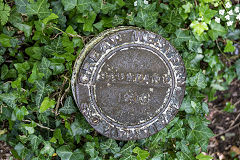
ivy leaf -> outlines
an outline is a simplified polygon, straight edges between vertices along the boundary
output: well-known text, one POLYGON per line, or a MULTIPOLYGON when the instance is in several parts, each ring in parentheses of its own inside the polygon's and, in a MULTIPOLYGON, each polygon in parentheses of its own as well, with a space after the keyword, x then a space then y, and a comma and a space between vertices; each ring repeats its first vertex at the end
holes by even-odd
POLYGON ((42 20, 42 22, 46 25, 49 21, 54 20, 59 18, 58 15, 54 14, 56 13, 51 13, 50 15, 42 20))
POLYGON ((121 7, 125 6, 126 3, 122 0, 116 0, 116 4, 117 4, 121 7))
POLYGON ((77 149, 73 152, 71 150, 69 146, 65 145, 60 147, 59 147, 56 152, 62 160, 84 160, 84 154, 81 150, 77 149))
POLYGON ((202 5, 204 4, 200 5, 199 9, 200 15, 201 16, 203 16, 203 20, 208 24, 210 24, 212 18, 216 15, 217 11, 210 9, 208 5, 202 5))
POLYGON ((34 65, 32 69, 32 72, 29 78, 28 79, 29 84, 30 83, 34 83, 36 79, 37 80, 42 79, 42 78, 44 75, 45 74, 41 73, 38 72, 37 63, 34 63, 34 65))
POLYGON ((204 102, 202 104, 202 108, 205 114, 208 114, 209 113, 208 104, 204 102))
POLYGON ((23 144, 19 142, 14 148, 17 152, 16 154, 18 154, 18 158, 19 157, 25 148, 23 144))
POLYGON ((30 1, 32 2, 28 5, 27 6, 26 11, 27 9, 27 14, 30 15, 36 15, 40 18, 38 19, 43 19, 50 15, 51 13, 49 9, 50 4, 46 1, 48 0, 37 0, 36 2, 34 1, 30 1))
POLYGON ((35 135, 30 135, 29 139, 33 150, 39 149, 38 148, 39 144, 43 141, 41 137, 39 135, 39 137, 35 135))
POLYGON ((204 57, 204 61, 207 62, 212 69, 216 68, 216 72, 220 71, 222 69, 223 65, 219 58, 219 56, 215 55, 214 54, 213 50, 206 50, 204 54, 207 56, 204 57))
MULTIPOLYGON (((64 143, 64 141, 62 137, 61 129, 60 128, 56 128, 58 129, 55 129, 53 136, 53 137, 56 141, 57 139, 60 145, 64 143)), ((51 140, 50 139, 50 141, 51 141, 51 140)))
POLYGON ((20 30, 23 31, 25 36, 28 37, 31 35, 32 31, 32 26, 26 24, 18 23, 14 23, 14 26, 20 30))
POLYGON ((228 32, 227 37, 228 39, 235 40, 239 40, 240 36, 240 29, 236 29, 232 31, 230 31, 228 32))
POLYGON ((21 121, 22 119, 23 121, 24 116, 29 114, 28 110, 24 107, 26 106, 22 106, 21 108, 15 107, 14 109, 14 113, 17 119, 21 121))
POLYGON ((10 9, 11 11, 10 5, 9 7, 7 3, 6 5, 3 1, 4 0, 0 0, 0 21, 2 26, 6 24, 8 20, 8 18, 10 15, 10 9))
POLYGON ((206 23, 204 22, 193 21, 190 26, 192 29, 193 27, 193 32, 198 33, 196 34, 200 35, 206 30, 208 30, 208 27, 206 23))
POLYGON ((236 61, 235 64, 236 68, 235 66, 236 69, 236 72, 239 80, 240 78, 240 59, 236 61))
POLYGON ((213 39, 211 40, 216 40, 219 36, 224 37, 225 37, 225 36, 227 32, 225 28, 225 26, 224 28, 221 24, 214 22, 216 21, 211 21, 210 25, 211 29, 211 30, 208 31, 208 35, 213 39))
POLYGON ((104 3, 103 1, 99 1, 101 2, 101 6, 100 9, 103 14, 107 14, 111 11, 114 11, 116 9, 116 5, 115 4, 107 3, 109 2, 104 3))
POLYGON ((35 80, 35 82, 37 89, 36 99, 35 99, 37 107, 38 105, 39 107, 44 97, 44 95, 45 97, 47 93, 50 93, 54 91, 52 87, 48 85, 45 85, 47 84, 43 81, 39 80, 35 80))
POLYGON ((67 20, 65 15, 64 14, 64 10, 61 2, 60 0, 58 1, 53 1, 51 2, 51 6, 53 6, 52 10, 54 14, 55 12, 56 16, 57 14, 59 18, 58 17, 58 22, 61 27, 64 28, 66 27, 66 22, 67 20))
POLYGON ((177 158, 180 160, 192 160, 190 156, 190 155, 187 154, 181 151, 180 151, 176 153, 177 158))
POLYGON ((170 12, 164 13, 161 17, 162 23, 171 24, 173 24, 175 26, 181 27, 180 26, 183 20, 179 14, 177 10, 173 10, 169 13, 170 12))
POLYGON ((16 107, 17 95, 11 92, 9 93, 4 93, 0 94, 0 100, 10 107, 13 108, 15 108, 16 107))
POLYGON ((112 4, 108 2, 105 2, 101 0, 97 0, 97 2, 93 1, 91 5, 94 10, 96 13, 100 13, 100 12, 104 14, 108 14, 111 10, 112 13, 116 8, 116 4, 112 4))
POLYGON ((164 128, 159 132, 155 134, 154 135, 149 137, 147 141, 149 142, 147 143, 149 147, 149 148, 153 149, 151 148, 157 148, 161 142, 165 142, 167 138, 168 132, 168 130, 166 126, 165 128, 164 128))
POLYGON ((15 5, 16 3, 17 10, 19 13, 26 14, 26 7, 28 3, 28 0, 15 0, 15 5))
POLYGON ((119 159, 122 160, 137 160, 136 156, 132 155, 129 155, 125 156, 119 159))
POLYGON ((135 143, 131 141, 130 141, 124 145, 121 149, 119 153, 120 154, 123 156, 128 156, 132 154, 132 151, 135 146, 135 143))
POLYGON ((51 64, 51 63, 47 58, 43 57, 40 65, 39 66, 39 71, 44 74, 44 76, 47 80, 52 74, 52 72, 49 68, 51 64))
POLYGON ((64 107, 62 107, 59 111, 62 113, 67 114, 71 114, 75 112, 76 112, 76 106, 75 108, 73 100, 71 96, 70 96, 68 97, 67 97, 66 101, 65 99, 64 107))
POLYGON ((214 136, 214 135, 211 130, 206 126, 208 125, 204 123, 206 122, 203 122, 200 118, 196 117, 191 117, 188 122, 191 129, 189 131, 188 129, 187 140, 189 140, 191 142, 197 143, 201 144, 202 141, 206 141, 207 140, 213 136, 214 136))
POLYGON ((45 46, 44 48, 45 52, 49 55, 55 54, 56 53, 58 55, 65 53, 64 48, 62 44, 62 39, 63 38, 59 37, 58 38, 53 40, 50 44, 45 46))
POLYGON ((136 147, 132 150, 134 151, 132 152, 137 154, 137 160, 146 160, 149 155, 150 155, 148 151, 144 150, 140 149, 142 148, 136 147))
MULTIPOLYGON (((20 13, 16 11, 18 10, 15 8, 14 7, 11 11, 8 22, 10 23, 15 27, 14 25, 17 23, 22 23, 23 21, 20 13)), ((16 1, 15 2, 16 4, 16 1)))
POLYGON ((189 78, 190 85, 192 86, 196 86, 200 89, 204 89, 207 85, 205 76, 201 71, 199 72, 194 76, 189 78))
POLYGON ((13 88, 21 89, 21 83, 23 76, 21 75, 20 74, 16 80, 11 82, 12 89, 13 88))
POLYGON ((81 120, 83 121, 76 119, 74 119, 76 120, 72 123, 70 127, 72 131, 73 136, 80 136, 85 135, 90 132, 90 128, 89 128, 87 123, 85 122, 87 121, 81 120))
POLYGON ((7 75, 9 71, 8 67, 5 63, 3 66, 2 64, 1 71, 1 78, 2 80, 5 79, 5 78, 7 75))
POLYGON ((36 100, 36 105, 39 106, 40 106, 41 102, 42 102, 43 98, 45 95, 46 85, 44 81, 35 81, 35 83, 37 87, 37 92, 35 102, 36 100))
POLYGON ((202 153, 201 153, 195 157, 197 158, 195 159, 202 160, 212 160, 214 158, 208 155, 206 155, 202 153))
POLYGON ((3 57, 3 56, 0 55, 0 65, 5 61, 3 57))
POLYGON ((23 63, 15 63, 14 65, 18 72, 18 74, 25 74, 30 68, 30 66, 28 62, 27 61, 23 63))
POLYGON ((41 113, 45 112, 48 108, 54 108, 56 102, 53 100, 49 99, 49 97, 45 97, 40 107, 39 112, 41 113))
POLYGON ((166 160, 174 160, 168 152, 167 152, 163 154, 161 153, 159 153, 155 154, 151 160, 163 160, 161 159, 166 160))
POLYGON ((84 31, 92 32, 93 30, 93 24, 96 18, 96 13, 94 12, 90 12, 87 17, 88 18, 84 19, 84 23, 83 28, 84 31))
POLYGON ((34 127, 35 127, 38 125, 33 121, 32 120, 30 124, 22 124, 22 127, 28 131, 28 134, 33 134, 35 130, 34 127))
POLYGON ((175 33, 176 37, 174 36, 172 39, 173 43, 177 46, 180 46, 182 43, 187 41, 190 40, 189 31, 187 30, 177 29, 175 33))
POLYGON ((115 154, 119 152, 120 151, 120 147, 118 145, 115 140, 111 139, 108 139, 107 141, 100 144, 101 149, 105 152, 107 151, 108 153, 107 149, 108 150, 112 153, 115 154))
POLYGON ((227 40, 227 43, 224 49, 224 52, 234 52, 235 50, 235 46, 233 46, 233 42, 231 40, 227 40))
POLYGON ((86 153, 88 153, 89 154, 91 158, 93 158, 97 156, 98 156, 99 153, 96 149, 95 151, 95 146, 96 146, 95 142, 86 142, 85 145, 85 149, 86 153))
POLYGON ((202 43, 198 41, 194 38, 191 38, 188 43, 188 46, 189 50, 190 50, 197 53, 202 53, 202 47, 201 49, 202 43))
POLYGON ((141 26, 147 29, 151 29, 156 25, 158 13, 157 12, 147 11, 146 11, 142 9, 140 9, 140 10, 137 14, 137 15, 134 19, 134 23, 139 26, 141 26))
MULTIPOLYGON (((1 35, 0 33, 0 44, 4 47, 11 47, 12 46, 10 41, 12 38, 8 36, 7 35, 2 33, 1 35)), ((1 15, 1 14, 0 13, 0 15, 1 15)))
POLYGON ((184 8, 184 13, 190 13, 191 12, 191 8, 194 6, 189 2, 186 3, 188 4, 182 5, 183 10, 184 8))
POLYGON ((178 138, 183 139, 185 136, 185 130, 183 126, 183 121, 182 120, 178 120, 174 125, 174 127, 169 131, 168 136, 172 138, 178 138))
POLYGON ((65 11, 69 11, 76 7, 77 5, 77 0, 61 0, 62 4, 63 4, 64 8, 65 11))
POLYGON ((77 31, 76 33, 71 25, 69 25, 66 30, 65 32, 69 34, 74 35, 74 36, 77 35, 77 31))
POLYGON ((83 13, 85 11, 90 11, 91 9, 91 5, 92 1, 90 0, 78 0, 77 7, 77 9, 79 13, 83 13))
POLYGON ((40 153, 43 154, 49 154, 47 155, 52 156, 54 152, 54 148, 52 147, 50 142, 46 141, 44 142, 44 146, 41 150, 40 153))
POLYGON ((178 158, 178 159, 191 160, 195 158, 193 157, 190 150, 188 146, 189 146, 189 142, 185 140, 182 140, 179 142, 180 141, 176 142, 176 148, 181 150, 181 152, 177 152, 177 154, 176 154, 178 158))
POLYGON ((65 71, 65 67, 64 64, 63 64, 65 61, 65 59, 63 63, 57 63, 59 62, 55 62, 58 61, 56 59, 58 58, 53 59, 55 58, 51 59, 51 64, 50 68, 52 71, 53 75, 57 75, 63 73, 65 71))
POLYGON ((228 67, 230 68, 225 68, 225 72, 224 70, 225 74, 223 76, 225 79, 227 84, 230 85, 230 84, 236 76, 236 73, 233 67, 228 67))
POLYGON ((38 47, 29 47, 25 49, 25 53, 31 57, 32 58, 37 60, 41 60, 42 56, 42 48, 38 47))
POLYGON ((72 41, 70 40, 68 36, 63 36, 62 41, 62 45, 64 46, 64 50, 68 52, 66 53, 72 54, 74 51, 74 46, 73 48, 74 45, 72 41))

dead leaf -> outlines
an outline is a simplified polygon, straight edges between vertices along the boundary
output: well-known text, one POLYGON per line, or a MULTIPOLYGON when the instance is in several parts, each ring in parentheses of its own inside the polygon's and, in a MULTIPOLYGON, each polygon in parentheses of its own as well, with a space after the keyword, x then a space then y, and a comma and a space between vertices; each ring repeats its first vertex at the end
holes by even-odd
POLYGON ((238 147, 234 146, 232 146, 230 150, 233 152, 234 152, 238 155, 240 155, 240 149, 238 147))

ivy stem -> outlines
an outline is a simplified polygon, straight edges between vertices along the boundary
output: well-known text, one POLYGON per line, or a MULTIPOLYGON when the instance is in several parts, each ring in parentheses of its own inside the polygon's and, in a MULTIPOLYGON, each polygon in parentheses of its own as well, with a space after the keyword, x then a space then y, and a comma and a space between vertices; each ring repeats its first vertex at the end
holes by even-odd
POLYGON ((196 0, 194 0, 196 6, 198 6, 198 4, 196 0))
MULTIPOLYGON (((38 127, 52 131, 54 131, 54 129, 52 129, 48 127, 47 127, 35 122, 38 127)), ((29 120, 22 120, 23 122, 27 122, 31 123, 33 121, 29 120)))
POLYGON ((70 37, 76 37, 81 38, 84 43, 84 38, 82 36, 75 34, 77 35, 69 34, 71 33, 66 33, 66 32, 54 26, 50 26, 50 27, 55 29, 70 37))
POLYGON ((231 65, 231 61, 230 60, 227 56, 221 49, 218 43, 218 40, 216 40, 216 43, 219 50, 225 58, 226 58, 230 65, 231 65))
POLYGON ((59 115, 58 114, 58 109, 60 105, 61 99, 63 93, 64 87, 67 81, 68 80, 64 78, 63 84, 62 85, 60 89, 60 91, 58 97, 57 103, 55 109, 55 116, 59 115))

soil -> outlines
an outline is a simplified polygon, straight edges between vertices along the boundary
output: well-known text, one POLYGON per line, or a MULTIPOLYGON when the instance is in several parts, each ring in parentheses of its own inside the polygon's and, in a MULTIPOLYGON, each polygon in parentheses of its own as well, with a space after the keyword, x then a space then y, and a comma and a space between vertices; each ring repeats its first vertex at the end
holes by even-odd
POLYGON ((221 92, 217 92, 217 99, 213 101, 208 103, 210 112, 208 116, 207 115, 207 119, 211 121, 211 125, 210 123, 209 126, 212 130, 216 136, 210 139, 210 141, 208 149, 208 154, 214 157, 214 159, 219 160, 240 160, 240 81, 238 80, 234 80, 229 87, 229 89, 225 91, 221 92), (235 105, 235 109, 231 112, 230 113, 223 110, 226 106, 226 102, 230 102, 235 105), (223 134, 220 133, 225 133, 223 134))
POLYGON ((11 149, 9 145, 5 142, 4 141, 0 141, 0 160, 9 160, 9 159, 11 156, 11 149))

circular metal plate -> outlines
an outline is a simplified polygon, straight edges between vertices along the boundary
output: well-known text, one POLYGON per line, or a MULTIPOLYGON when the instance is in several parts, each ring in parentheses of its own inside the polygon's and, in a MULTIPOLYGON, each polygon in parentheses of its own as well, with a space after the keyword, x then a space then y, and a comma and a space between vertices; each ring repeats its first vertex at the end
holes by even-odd
POLYGON ((89 42, 76 60, 72 77, 72 90, 76 103, 80 110, 92 127, 102 134, 108 137, 119 140, 125 140, 142 139, 154 134, 160 130, 173 119, 181 105, 184 95, 186 75, 184 65, 180 56, 170 43, 160 36, 154 33, 133 27, 118 27, 101 33, 100 35, 89 42))

